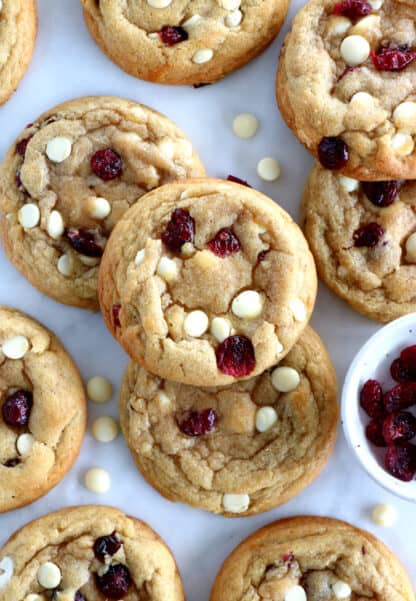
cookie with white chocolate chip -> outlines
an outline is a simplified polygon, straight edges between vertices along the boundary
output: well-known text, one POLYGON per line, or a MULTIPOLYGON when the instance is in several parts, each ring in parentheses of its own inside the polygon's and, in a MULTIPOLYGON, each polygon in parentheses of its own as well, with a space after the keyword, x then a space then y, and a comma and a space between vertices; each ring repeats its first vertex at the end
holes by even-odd
POLYGON ((252 379, 221 388, 207 388, 193 387, 159 379, 134 363, 129 364, 120 393, 120 421, 124 436, 136 463, 146 480, 168 499, 231 517, 253 515, 283 504, 298 494, 317 477, 331 455, 337 431, 338 409, 336 376, 326 349, 316 333, 308 326, 298 342, 279 365, 252 379))
POLYGON ((317 264, 319 275, 334 292, 363 314, 378 321, 387 322, 406 314, 416 311, 416 185, 411 181, 360 182, 324 169, 317 165, 311 172, 305 189, 302 210, 304 230, 317 264))
POLYGON ((28 524, 12 535, 0 551, 0 601, 80 601, 95 601, 99 599, 138 601, 145 599, 152 601, 184 601, 184 596, 181 581, 175 561, 169 549, 155 532, 146 524, 110 506, 86 506, 68 508, 47 515, 28 524))
POLYGON ((198 386, 219 386, 260 374, 287 354, 304 329, 312 311, 316 294, 316 274, 313 259, 301 230, 284 210, 264 195, 246 186, 214 179, 195 179, 166 185, 149 193, 127 212, 116 226, 106 246, 99 274, 99 294, 102 313, 110 330, 134 360, 162 378, 198 386))
POLYGON ((193 84, 214 82, 247 63, 263 51, 273 40, 280 30, 287 13, 289 0, 264 0, 258 3, 247 0, 194 0, 186 2, 182 0, 144 0, 140 2, 133 0, 81 0, 87 25, 96 43, 117 65, 135 77, 164 84, 193 84))
POLYGON ((0 513, 29 504, 44 495, 60 481, 70 469, 79 452, 86 426, 86 400, 81 380, 77 368, 56 337, 44 327, 23 313, 6 307, 0 307, 0 513))
POLYGON ((416 52, 416 7, 411 3, 394 0, 311 0, 300 10, 286 39, 279 63, 277 82, 277 97, 280 110, 289 127, 310 152, 321 161, 323 166, 360 180, 412 179, 416 178, 416 52))
POLYGON ((147 107, 128 100, 112 97, 87 97, 67 102, 50 110, 25 129, 7 155, 0 176, 0 209, 3 214, 0 226, 4 247, 11 261, 31 283, 44 293, 63 303, 91 309, 98 309, 97 290, 98 264, 108 237, 114 225, 128 208, 145 193, 162 184, 181 178, 204 175, 204 170, 189 140, 169 119, 147 107))

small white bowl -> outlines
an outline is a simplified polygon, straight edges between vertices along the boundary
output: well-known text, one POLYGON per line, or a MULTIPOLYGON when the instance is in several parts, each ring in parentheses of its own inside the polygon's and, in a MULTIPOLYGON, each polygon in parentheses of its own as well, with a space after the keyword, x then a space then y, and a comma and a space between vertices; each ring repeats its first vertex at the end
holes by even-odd
POLYGON ((345 435, 349 445, 368 474, 382 486, 391 492, 406 500, 416 502, 416 480, 409 482, 400 481, 389 474, 384 467, 385 449, 378 449, 367 440, 365 433, 365 429, 369 419, 360 406, 359 399, 360 391, 364 383, 369 379, 377 379, 385 392, 397 384, 390 376, 390 365, 405 347, 416 344, 416 313, 412 313, 396 320, 383 327, 366 342, 352 362, 345 379, 342 395, 342 420, 345 435))

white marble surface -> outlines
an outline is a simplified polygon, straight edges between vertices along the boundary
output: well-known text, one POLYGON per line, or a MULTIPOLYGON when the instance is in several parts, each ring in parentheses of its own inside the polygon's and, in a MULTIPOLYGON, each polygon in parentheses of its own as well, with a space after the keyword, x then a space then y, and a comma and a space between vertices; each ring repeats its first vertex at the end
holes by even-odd
MULTIPOLYGON (((0 154, 1 158, 20 130, 45 110, 66 99, 87 94, 118 94, 146 103, 165 113, 186 130, 193 140, 210 174, 214 176, 225 176, 229 173, 240 176, 279 202, 296 218, 303 184, 312 161, 284 125, 276 107, 274 97, 275 70, 282 34, 261 58, 216 85, 199 89, 156 86, 136 80, 115 67, 94 45, 85 29, 78 0, 39 0, 40 28, 34 59, 28 74, 12 99, 0 109, 0 154), (233 136, 230 125, 235 114, 246 111, 256 113, 261 123, 257 136, 252 141, 240 141, 233 136), (259 158, 271 155, 281 160, 282 174, 280 180, 271 184, 261 182, 256 175, 256 164, 259 158)), ((317 514, 342 518, 370 530, 392 547, 410 571, 416 585, 416 536, 415 506, 392 496, 376 485, 357 464, 340 432, 335 454, 328 467, 318 480, 298 497, 283 507, 257 517, 229 520, 166 501, 147 485, 136 470, 121 437, 111 444, 97 443, 88 433, 80 456, 73 470, 55 490, 31 506, 0 517, 0 545, 16 529, 31 519, 67 505, 90 503, 113 504, 149 522, 171 545, 179 564, 189 601, 205 601, 216 573, 225 557, 239 541, 259 527, 281 517, 299 514, 317 514), (108 494, 97 496, 87 491, 81 483, 86 468, 96 465, 107 468, 112 476, 112 488, 108 494), (393 530, 382 529, 373 525, 369 517, 369 508, 380 502, 392 503, 399 511, 399 522, 393 530)), ((117 390, 127 357, 108 333, 99 315, 65 307, 41 295, 18 274, 0 250, 0 303, 9 304, 30 313, 56 332, 73 355, 85 379, 97 374, 108 374, 117 390)), ((329 347, 341 382, 351 359, 362 344, 379 326, 356 314, 321 285, 313 323, 329 347)), ((101 414, 117 414, 116 398, 107 406, 90 405, 90 420, 101 414)), ((290 19, 303 2, 293 1, 290 19)))

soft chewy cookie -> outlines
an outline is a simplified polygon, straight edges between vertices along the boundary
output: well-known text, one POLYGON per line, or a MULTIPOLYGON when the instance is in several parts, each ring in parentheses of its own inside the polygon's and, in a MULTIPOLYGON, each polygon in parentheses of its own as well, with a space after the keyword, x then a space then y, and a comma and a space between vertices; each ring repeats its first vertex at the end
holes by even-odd
POLYGON ((48 111, 22 133, 7 155, 0 176, 0 208, 3 214, 1 229, 4 247, 10 259, 29 281, 44 293, 63 303, 93 309, 98 308, 97 291, 98 265, 107 239, 114 225, 128 208, 149 190, 176 179, 204 175, 204 170, 188 139, 169 119, 147 107, 124 99, 109 97, 88 97, 67 102, 48 111))
POLYGON ((45 601, 51 598, 55 601, 89 601, 110 600, 141 601, 183 601, 184 597, 180 577, 172 554, 164 543, 150 527, 137 519, 127 516, 117 509, 103 506, 85 506, 68 508, 48 515, 30 523, 14 534, 0 551, 0 601, 45 601))
POLYGON ((305 327, 312 310, 316 293, 316 274, 312 257, 301 231, 288 214, 266 196, 242 185, 210 178, 169 184, 150 193, 128 211, 115 228, 106 248, 100 270, 99 291, 102 312, 109 328, 133 359, 160 377, 198 386, 228 385, 238 379, 258 375, 287 354, 305 327))
POLYGON ((0 513, 29 504, 45 494, 61 480, 71 467, 79 452, 86 425, 86 401, 81 380, 77 368, 58 340, 51 332, 29 317, 15 310, 0 306, 0 513))
POLYGON ((416 310, 416 184, 411 181, 360 182, 331 172, 316 166, 311 173, 305 189, 302 211, 305 233, 316 260, 320 276, 334 292, 346 300, 357 310, 374 319, 385 322, 416 310))
POLYGON ((242 66, 262 52, 279 32, 287 13, 289 0, 264 0, 260 1, 242 0, 150 0, 81 0, 84 10, 85 20, 94 39, 101 48, 113 61, 130 74, 139 78, 165 84, 192 84, 213 82, 242 66))
POLYGON ((211 595, 211 601, 328 601, 365 601, 369 599, 380 601, 414 601, 415 597, 408 576, 396 557, 384 544, 369 533, 337 520, 318 517, 296 517, 273 523, 257 531, 238 546, 226 560, 217 576, 211 595))
POLYGON ((256 514, 286 502, 309 484, 319 473, 331 454, 336 435, 338 412, 336 376, 329 357, 318 335, 308 327, 292 350, 278 366, 252 379, 222 388, 199 388, 161 380, 132 362, 128 367, 120 393, 120 422, 126 440, 135 461, 145 478, 167 498, 229 516, 256 514))
POLYGON ((33 52, 37 31, 37 17, 36 0, 1 0, 0 5, 0 104, 5 103, 15 90, 23 77, 29 65, 33 52))
POLYGON ((354 178, 365 180, 381 180, 397 178, 416 179, 416 32, 416 8, 413 3, 398 0, 310 0, 299 12, 286 39, 279 65, 277 85, 277 96, 280 109, 288 125, 300 140, 321 162, 324 167, 338 170, 354 178))

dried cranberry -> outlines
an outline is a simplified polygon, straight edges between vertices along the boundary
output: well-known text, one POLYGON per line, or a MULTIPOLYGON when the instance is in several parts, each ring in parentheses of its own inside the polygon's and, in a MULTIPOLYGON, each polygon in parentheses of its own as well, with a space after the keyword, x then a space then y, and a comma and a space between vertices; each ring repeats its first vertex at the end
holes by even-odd
POLYGON ((318 147, 318 153, 319 159, 323 167, 332 170, 336 170, 342 168, 348 162, 349 156, 349 150, 347 145, 341 138, 335 137, 323 137, 318 147))
POLYGON ((253 370, 255 366, 255 357, 254 348, 250 339, 244 336, 235 335, 227 338, 217 347, 216 352, 217 367, 224 373, 236 377, 241 377, 248 376, 253 370))
POLYGON ((383 437, 388 444, 395 444, 410 441, 416 434, 416 419, 410 412, 399 412, 388 416, 385 420, 383 426, 383 437))
POLYGON ((390 205, 395 201, 401 185, 401 181, 393 180, 391 181, 367 182, 362 182, 363 191, 371 203, 378 207, 385 207, 390 205))
POLYGON ((174 210, 164 232, 162 233, 161 238, 165 245, 174 251, 179 252, 183 244, 187 242, 193 242, 195 233, 195 221, 187 210, 178 208, 174 210))
POLYGON ((75 594, 74 601, 86 601, 86 599, 83 594, 79 591, 78 590, 75 594))
POLYGON ((200 436, 212 432, 215 428, 215 424, 217 419, 217 415, 214 409, 211 408, 200 411, 193 411, 184 419, 179 424, 179 429, 185 434, 189 436, 200 436))
POLYGON ((386 447, 387 444, 383 436, 383 422, 380 420, 371 420, 368 424, 366 428, 366 436, 369 441, 373 444, 378 447, 386 447))
POLYGON ((406 348, 401 352, 400 357, 401 362, 403 369, 407 371, 409 375, 409 380, 416 380, 416 345, 413 345, 406 348))
POLYGON ((96 234, 92 231, 84 229, 70 228, 65 231, 65 235, 72 248, 83 255, 91 257, 101 257, 103 253, 103 246, 98 240, 96 234))
POLYGON ((121 175, 123 168, 123 162, 119 154, 110 148, 106 148, 98 151, 91 157, 91 167, 94 173, 104 181, 109 181, 121 175))
POLYGON ((16 458, 12 458, 14 459, 7 460, 3 465, 8 468, 13 468, 20 464, 20 459, 16 458))
POLYGON ((252 187, 247 181, 243 180, 238 177, 232 175, 228 175, 227 177, 227 181, 228 181, 240 184, 250 188, 252 187))
POLYGON ((263 250, 259 252, 257 256, 257 260, 259 263, 263 261, 265 258, 268 252, 267 250, 263 250))
POLYGON ((398 382, 401 383, 409 381, 412 379, 409 372, 403 364, 401 359, 397 357, 392 363, 390 368, 390 372, 393 379, 398 382))
POLYGON ((110 535, 101 537, 96 540, 93 547, 94 553, 96 559, 103 563, 105 562, 105 556, 112 556, 121 548, 121 543, 116 536, 115 531, 110 535))
POLYGON ((127 567, 121 564, 117 564, 110 566, 107 572, 100 576, 99 574, 95 574, 96 583, 97 587, 104 596, 111 599, 120 600, 127 594, 132 582, 130 573, 127 567))
POLYGON ((293 552, 291 551, 286 553, 285 553, 282 558, 282 560, 286 563, 291 563, 293 562, 295 558, 293 552))
POLYGON ((406 382, 397 385, 392 389, 384 394, 383 401, 385 408, 388 413, 392 413, 411 407, 416 404, 416 382, 406 382))
POLYGON ((392 445, 388 447, 385 459, 386 470, 394 477, 403 481, 410 481, 414 478, 416 471, 416 446, 406 443, 400 446, 396 446, 392 445))
POLYGON ((189 38, 187 31, 183 27, 179 26, 172 26, 166 25, 158 32, 159 36, 164 44, 170 46, 174 45, 181 42, 185 41, 189 38))
POLYGON ((395 48, 390 46, 381 48, 376 54, 372 49, 370 55, 373 63, 377 70, 386 71, 398 71, 402 70, 410 64, 416 57, 416 51, 412 50, 406 46, 399 46, 395 48))
POLYGON ((383 395, 381 386, 378 381, 370 379, 366 381, 361 390, 360 395, 360 404, 362 408, 367 414, 370 417, 376 419, 385 416, 385 410, 383 404, 383 395))
POLYGON ((375 222, 372 222, 361 227, 354 231, 353 236, 354 246, 359 247, 367 247, 371 248, 377 245, 379 241, 384 235, 384 229, 380 225, 375 222))
POLYGON ((30 140, 32 139, 33 135, 31 135, 19 141, 16 145, 16 152, 23 157, 25 156, 27 146, 30 140))
POLYGON ((117 304, 112 305, 112 309, 113 323, 115 327, 120 327, 121 325, 119 316, 121 308, 121 305, 117 304))
POLYGON ((2 407, 2 414, 5 423, 13 427, 18 427, 25 426, 29 423, 30 414, 33 404, 33 397, 31 391, 18 390, 7 397, 2 407))
POLYGON ((213 239, 207 243, 208 248, 217 256, 223 258, 239 252, 241 247, 240 242, 238 238, 230 228, 224 228, 219 230, 213 239))
POLYGON ((336 15, 341 15, 347 17, 351 19, 356 19, 368 15, 372 12, 372 7, 367 1, 363 0, 344 0, 336 4, 332 13, 336 15))

